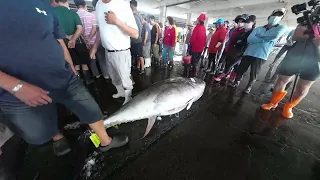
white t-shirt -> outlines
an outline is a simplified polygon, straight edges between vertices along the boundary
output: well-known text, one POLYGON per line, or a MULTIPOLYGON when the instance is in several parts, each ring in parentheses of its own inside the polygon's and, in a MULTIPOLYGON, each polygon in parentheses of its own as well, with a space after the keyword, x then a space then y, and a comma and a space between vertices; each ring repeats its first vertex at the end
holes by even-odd
POLYGON ((105 20, 105 12, 111 11, 114 12, 118 19, 120 20, 127 25, 133 28, 138 30, 138 28, 134 18, 133 13, 128 3, 123 0, 112 0, 108 3, 105 3, 101 1, 103 0, 99 0, 97 4, 96 5, 96 9, 97 23, 99 27, 99 30, 103 47, 108 50, 122 50, 130 48, 130 37, 115 25, 107 24, 105 20))

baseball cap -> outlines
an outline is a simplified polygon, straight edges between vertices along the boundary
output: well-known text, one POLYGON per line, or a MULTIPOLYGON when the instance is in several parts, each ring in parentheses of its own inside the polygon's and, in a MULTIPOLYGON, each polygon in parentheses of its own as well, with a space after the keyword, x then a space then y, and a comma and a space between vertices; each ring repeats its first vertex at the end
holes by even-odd
POLYGON ((283 17, 286 13, 288 11, 284 8, 280 8, 282 9, 277 9, 272 12, 271 15, 271 16, 274 15, 274 14, 279 12, 283 14, 282 15, 283 17))
POLYGON ((249 18, 245 21, 248 22, 256 22, 256 16, 254 15, 251 15, 247 17, 249 18))
POLYGON ((244 22, 247 18, 247 16, 245 16, 245 14, 241 15, 235 16, 237 17, 233 20, 237 23, 240 21, 238 20, 244 20, 244 22))
POLYGON ((224 24, 225 23, 224 19, 220 18, 215 22, 212 24, 224 24))
POLYGON ((204 14, 199 14, 201 15, 197 18, 200 19, 198 20, 205 21, 206 17, 206 15, 204 14))

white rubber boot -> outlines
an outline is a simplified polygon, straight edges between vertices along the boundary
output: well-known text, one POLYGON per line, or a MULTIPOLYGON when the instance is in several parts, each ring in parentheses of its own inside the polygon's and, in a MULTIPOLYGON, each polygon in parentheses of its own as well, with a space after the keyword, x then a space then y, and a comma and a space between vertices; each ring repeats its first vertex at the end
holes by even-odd
POLYGON ((124 91, 125 93, 125 100, 123 104, 124 105, 132 99, 131 95, 132 97, 132 90, 126 90, 124 91))
POLYGON ((145 58, 145 68, 151 67, 151 58, 145 58))
POLYGON ((116 99, 116 98, 125 97, 125 93, 122 85, 118 86, 116 86, 117 92, 117 94, 113 94, 112 97, 116 99))

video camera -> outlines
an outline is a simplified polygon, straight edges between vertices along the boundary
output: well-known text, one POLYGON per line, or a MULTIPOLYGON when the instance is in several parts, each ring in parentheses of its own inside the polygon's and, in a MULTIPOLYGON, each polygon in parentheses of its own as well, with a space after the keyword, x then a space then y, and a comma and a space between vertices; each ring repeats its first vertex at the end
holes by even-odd
POLYGON ((298 18, 297 19, 298 24, 302 25, 303 26, 307 26, 308 28, 308 30, 304 33, 307 34, 311 37, 309 38, 318 37, 319 37, 319 33, 320 13, 320 1, 318 0, 310 0, 309 2, 295 5, 291 7, 292 12, 297 15, 301 13, 304 15, 298 18))

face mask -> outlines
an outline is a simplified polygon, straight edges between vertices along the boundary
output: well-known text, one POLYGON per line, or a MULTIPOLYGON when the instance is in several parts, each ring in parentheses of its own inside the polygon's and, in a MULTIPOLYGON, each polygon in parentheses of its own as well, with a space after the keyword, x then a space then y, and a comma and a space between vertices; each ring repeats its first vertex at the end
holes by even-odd
POLYGON ((239 23, 238 27, 241 28, 243 28, 245 24, 246 23, 239 23))
POLYGON ((245 29, 251 29, 253 25, 253 23, 251 22, 247 23, 245 23, 244 26, 245 29))
POLYGON ((170 26, 169 22, 165 22, 165 26, 170 26))
POLYGON ((281 21, 282 17, 280 16, 271 16, 268 21, 268 24, 271 25, 276 25, 281 21))

